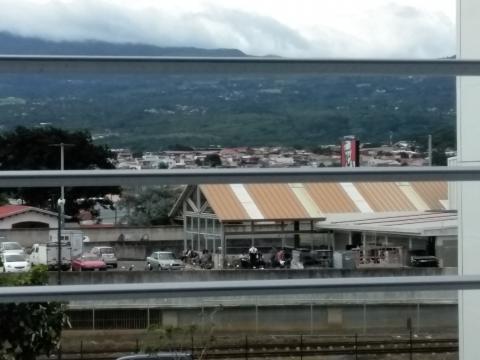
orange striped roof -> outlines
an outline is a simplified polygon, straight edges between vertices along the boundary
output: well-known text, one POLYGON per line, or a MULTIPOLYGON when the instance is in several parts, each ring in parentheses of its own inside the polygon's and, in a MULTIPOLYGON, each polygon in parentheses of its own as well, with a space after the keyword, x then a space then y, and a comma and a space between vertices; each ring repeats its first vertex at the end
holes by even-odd
MULTIPOLYGON (((199 185, 201 190, 220 221, 269 220, 320 219, 319 215, 312 218, 311 213, 312 204, 318 208, 316 214, 320 213, 325 216, 336 213, 357 213, 366 208, 357 203, 359 199, 352 195, 339 183, 307 183, 303 184, 254 184, 235 185, 237 192, 228 184, 216 185, 199 185), (300 195, 292 190, 292 185, 296 188, 300 185, 302 191, 300 195), (237 191, 240 185, 241 192, 237 191)), ((385 212, 419 211, 401 189, 400 184, 392 183, 357 183, 353 184, 360 197, 362 202, 367 203, 373 213, 385 212)), ((444 210, 441 200, 447 200, 447 182, 411 182, 410 186, 415 195, 431 210, 444 210)))
POLYGON ((360 183, 356 184, 356 187, 366 200, 372 209, 376 212, 385 212, 408 211, 413 211, 417 210, 414 206, 395 183, 360 183))
POLYGON ((305 185, 311 197, 320 209, 325 213, 331 213, 358 212, 359 210, 348 195, 338 183, 307 183, 305 185))
POLYGON ((257 206, 266 219, 305 219, 310 217, 305 209, 287 184, 251 184, 246 186, 250 196, 254 199, 257 206))
POLYGON ((430 209, 444 209, 440 201, 448 199, 448 186, 447 182, 412 182, 411 185, 422 199, 423 199, 430 209))
POLYGON ((240 220, 249 219, 247 213, 241 204, 235 196, 229 185, 205 185, 200 188, 209 204, 217 216, 222 220, 240 220))

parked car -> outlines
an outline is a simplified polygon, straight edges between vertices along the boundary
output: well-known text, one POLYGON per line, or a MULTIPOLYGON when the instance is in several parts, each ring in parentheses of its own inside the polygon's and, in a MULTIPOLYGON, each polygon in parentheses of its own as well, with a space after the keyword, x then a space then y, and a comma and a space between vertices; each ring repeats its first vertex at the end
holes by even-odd
POLYGON ((111 266, 113 268, 117 268, 118 264, 117 263, 117 258, 115 254, 115 251, 113 247, 103 246, 97 246, 92 248, 91 253, 96 255, 102 259, 107 265, 107 266, 111 266))
POLYGON ((173 252, 163 251, 156 251, 158 252, 153 252, 150 256, 146 258, 146 270, 180 270, 185 268, 185 264, 179 259, 177 259, 173 252))
POLYGON ((26 272, 30 270, 31 266, 29 262, 24 254, 3 253, 1 256, 1 261, 3 265, 3 272, 26 272))
POLYGON ((193 359, 192 355, 188 353, 172 352, 159 352, 161 353, 149 354, 138 354, 120 357, 116 360, 191 360, 193 359))
POLYGON ((25 254, 24 248, 18 243, 16 242, 1 242, 0 245, 0 254, 6 253, 15 254, 25 254))
POLYGON ((87 253, 73 260, 71 264, 72 268, 72 271, 91 271, 98 270, 103 271, 107 270, 107 264, 100 258, 96 254, 87 253))
POLYGON ((427 254, 426 250, 411 250, 410 253, 409 265, 413 267, 438 267, 439 265, 439 261, 437 257, 430 255, 427 254))

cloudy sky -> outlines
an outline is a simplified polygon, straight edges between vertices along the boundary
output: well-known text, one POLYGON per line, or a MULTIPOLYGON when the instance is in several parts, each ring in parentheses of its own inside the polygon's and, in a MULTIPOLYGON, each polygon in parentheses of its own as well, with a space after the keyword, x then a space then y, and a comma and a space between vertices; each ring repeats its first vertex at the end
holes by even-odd
POLYGON ((144 43, 162 46, 193 46, 207 48, 236 48, 253 55, 274 55, 305 57, 400 57, 433 58, 453 55, 455 51, 455 0, 174 0, 0 0, 0 31, 7 31, 26 36, 35 36, 58 41, 91 39, 108 41, 144 43))

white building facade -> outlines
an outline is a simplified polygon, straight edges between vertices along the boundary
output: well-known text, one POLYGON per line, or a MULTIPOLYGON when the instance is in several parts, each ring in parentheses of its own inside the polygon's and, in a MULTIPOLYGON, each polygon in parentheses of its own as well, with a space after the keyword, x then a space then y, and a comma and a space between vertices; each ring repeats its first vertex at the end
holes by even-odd
MULTIPOLYGON (((458 166, 480 166, 480 124, 479 120, 480 108, 480 77, 459 77, 457 81, 457 143, 458 151, 457 160, 458 166)), ((464 182, 459 185, 457 203, 459 214, 459 275, 480 275, 480 233, 478 223, 478 205, 480 201, 480 184, 476 182, 464 182)), ((457 57, 462 60, 480 60, 480 0, 457 0, 457 57)), ((480 330, 480 291, 460 291, 459 296, 459 336, 460 358, 465 360, 478 359, 478 334, 480 330)))

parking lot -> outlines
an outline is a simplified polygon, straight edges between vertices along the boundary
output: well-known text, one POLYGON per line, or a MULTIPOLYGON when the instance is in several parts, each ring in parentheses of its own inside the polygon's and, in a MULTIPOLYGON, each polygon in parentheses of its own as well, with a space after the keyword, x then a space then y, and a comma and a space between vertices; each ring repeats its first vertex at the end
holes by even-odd
POLYGON ((132 261, 126 261, 122 260, 124 261, 118 261, 118 267, 115 269, 109 268, 108 271, 125 271, 130 270, 131 266, 132 267, 131 271, 144 271, 145 269, 145 261, 140 261, 136 260, 132 261))

